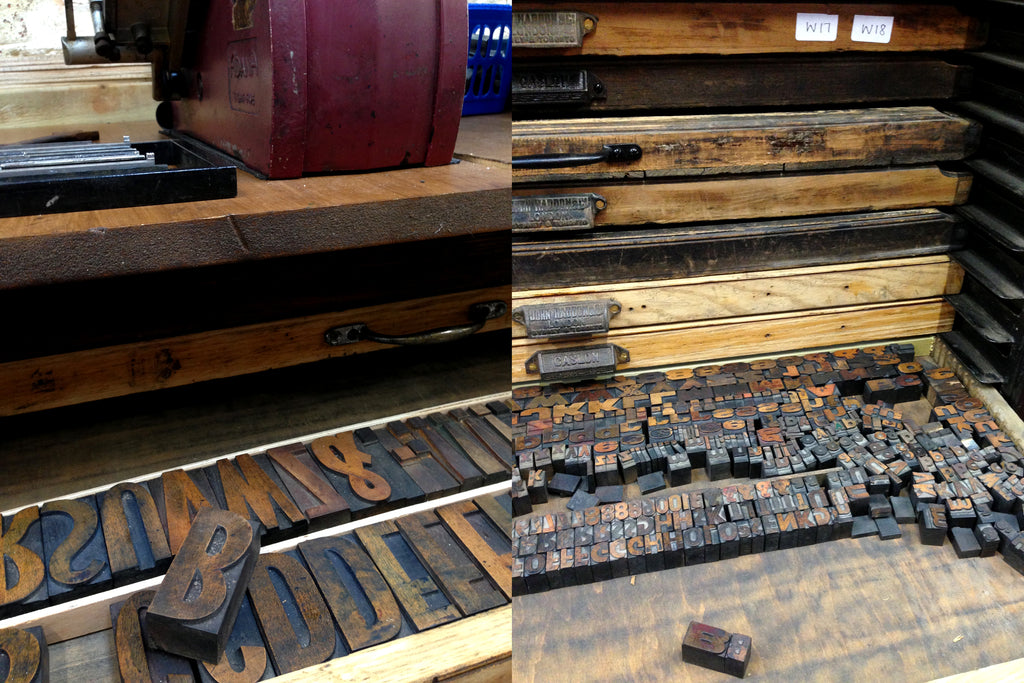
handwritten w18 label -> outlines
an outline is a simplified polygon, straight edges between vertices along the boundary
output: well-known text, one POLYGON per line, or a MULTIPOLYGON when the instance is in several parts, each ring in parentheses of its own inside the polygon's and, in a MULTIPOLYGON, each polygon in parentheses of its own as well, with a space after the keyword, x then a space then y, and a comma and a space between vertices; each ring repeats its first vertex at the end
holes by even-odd
POLYGON ((811 13, 797 13, 795 39, 799 41, 820 41, 831 42, 836 40, 838 35, 839 15, 811 13))
POLYGON ((889 16, 855 15, 852 29, 851 40, 855 42, 889 43, 891 38, 895 17, 889 16))

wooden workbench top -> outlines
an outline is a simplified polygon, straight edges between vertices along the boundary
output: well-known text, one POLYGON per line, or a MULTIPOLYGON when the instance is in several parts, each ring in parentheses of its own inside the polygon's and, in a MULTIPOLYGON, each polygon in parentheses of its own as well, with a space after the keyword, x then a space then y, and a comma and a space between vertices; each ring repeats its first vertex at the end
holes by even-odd
MULTIPOLYGON (((443 166, 265 181, 239 170, 237 197, 227 199, 0 219, 0 289, 305 254, 433 238, 505 230, 509 228, 510 147, 508 114, 466 119, 455 151, 460 163, 443 166)), ((127 133, 136 142, 160 137, 155 123, 97 125, 103 141, 118 140, 127 133)), ((56 131, 24 128, 0 131, 0 143, 34 138, 56 131)))

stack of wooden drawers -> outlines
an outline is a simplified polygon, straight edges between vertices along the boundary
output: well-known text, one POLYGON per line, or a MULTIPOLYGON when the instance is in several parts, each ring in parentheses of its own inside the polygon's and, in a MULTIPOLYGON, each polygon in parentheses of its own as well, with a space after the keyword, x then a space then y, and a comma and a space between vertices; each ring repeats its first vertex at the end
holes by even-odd
POLYGON ((959 291, 963 272, 946 254, 961 241, 961 227, 949 208, 965 202, 972 178, 960 161, 974 152, 981 132, 976 122, 940 109, 963 92, 970 68, 954 64, 951 55, 984 42, 981 23, 949 5, 821 5, 776 3, 530 2, 516 4, 513 147, 514 236, 513 241, 513 382, 551 381, 676 363, 939 333, 952 328, 953 310, 941 297, 959 291))
POLYGON ((978 8, 989 14, 992 33, 984 50, 970 55, 976 75, 970 100, 960 104, 957 111, 982 123, 985 128, 980 152, 969 164, 975 178, 970 202, 956 211, 969 225, 968 247, 955 255, 967 272, 962 293, 951 300, 958 313, 954 332, 942 336, 981 380, 997 386, 1018 413, 1024 406, 1024 372, 1020 371, 1024 353, 1021 316, 1024 299, 1024 162, 1024 7, 1014 2, 985 2, 978 8))

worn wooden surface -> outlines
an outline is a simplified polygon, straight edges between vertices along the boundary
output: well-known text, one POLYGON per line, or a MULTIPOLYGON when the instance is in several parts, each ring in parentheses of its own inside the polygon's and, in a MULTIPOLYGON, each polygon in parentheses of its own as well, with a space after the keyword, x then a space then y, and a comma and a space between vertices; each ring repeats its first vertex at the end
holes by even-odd
MULTIPOLYGON (((19 361, 0 365, 0 387, 5 398, 0 414, 10 415, 111 397, 273 369, 361 352, 394 347, 369 341, 334 347, 325 344, 323 334, 334 325, 364 323, 381 334, 404 334, 468 323, 468 307, 474 303, 507 299, 510 290, 504 286, 420 300, 414 299, 404 302, 236 328, 19 361)), ((510 325, 508 315, 487 322, 482 331, 494 331, 510 325)))
MULTIPOLYGON (((727 358, 806 347, 810 341, 817 345, 836 345, 921 335, 931 335, 952 329, 953 309, 941 299, 932 298, 906 302, 866 305, 711 320, 646 327, 633 330, 616 330, 585 343, 613 343, 628 349, 631 355, 630 362, 618 366, 619 371, 691 362, 718 357, 727 358)), ((538 376, 526 373, 525 363, 533 353, 542 350, 580 346, 580 342, 538 343, 519 338, 512 343, 512 382, 537 381, 538 376)))
POLYGON ((657 110, 702 109, 713 107, 768 107, 826 105, 867 102, 912 101, 947 99, 963 94, 969 85, 971 68, 917 55, 781 55, 777 57, 738 57, 730 59, 588 59, 567 63, 563 60, 517 60, 513 84, 513 109, 517 117, 548 116, 579 116, 584 113, 657 110), (555 107, 529 104, 526 93, 534 80, 552 73, 577 72, 582 69, 588 71, 603 84, 602 96, 585 105, 555 107), (525 90, 521 100, 517 99, 515 89, 517 84, 525 90))
MULTIPOLYGON (((945 255, 919 258, 764 271, 682 279, 603 285, 577 286, 539 290, 515 291, 513 299, 513 307, 563 302, 611 299, 621 304, 621 312, 610 319, 611 329, 618 329, 686 321, 759 314, 932 297, 959 292, 963 278, 963 270, 945 255)), ((525 327, 513 325, 513 337, 525 338, 525 327)))
POLYGON ((513 49, 514 58, 525 54, 591 55, 742 54, 757 53, 845 51, 916 51, 962 49, 980 45, 984 36, 979 22, 966 16, 954 7, 937 5, 861 4, 731 3, 622 2, 580 2, 571 4, 533 1, 516 3, 515 11, 571 9, 597 16, 597 28, 583 40, 583 48, 544 49, 513 49), (796 15, 800 12, 836 14, 840 16, 837 39, 831 42, 795 40, 796 15), (896 17, 891 41, 887 43, 854 42, 850 39, 854 14, 896 17))
POLYGON ((759 219, 818 214, 944 206, 964 203, 970 188, 970 176, 925 166, 887 169, 805 174, 755 176, 674 182, 650 182, 642 184, 589 185, 567 189, 518 188, 513 191, 516 196, 594 193, 606 198, 608 207, 596 215, 595 224, 599 226, 678 223, 719 220, 759 219))
MULTIPOLYGON (((0 219, 0 286, 8 287, 160 271, 164 269, 221 264, 509 229, 508 192, 511 171, 503 164, 462 163, 429 168, 412 168, 385 172, 321 176, 279 181, 264 181, 238 171, 238 196, 228 199, 0 219)), ((501 145, 508 140, 507 120, 498 115, 472 123, 456 151, 487 159, 502 156, 501 145)), ((127 133, 136 142, 160 137, 155 123, 91 124, 86 122, 74 127, 100 130, 101 141, 118 140, 127 133)), ((28 139, 69 128, 65 125, 0 130, 0 143, 28 139)))
POLYGON ((965 231, 952 216, 934 209, 910 210, 762 221, 647 228, 628 231, 603 230, 575 237, 530 241, 517 236, 513 244, 513 277, 517 291, 564 287, 567 282, 579 285, 619 283, 792 268, 817 265, 894 259, 929 254, 945 254, 960 244, 965 231))
POLYGON ((593 118, 516 122, 512 127, 513 158, 552 154, 592 154, 604 145, 635 144, 643 150, 642 158, 632 162, 605 162, 565 168, 537 169, 513 168, 514 181, 627 177, 641 170, 648 177, 656 175, 708 175, 728 173, 787 171, 920 164, 963 158, 975 150, 981 132, 978 124, 924 106, 762 114, 729 114, 593 118))

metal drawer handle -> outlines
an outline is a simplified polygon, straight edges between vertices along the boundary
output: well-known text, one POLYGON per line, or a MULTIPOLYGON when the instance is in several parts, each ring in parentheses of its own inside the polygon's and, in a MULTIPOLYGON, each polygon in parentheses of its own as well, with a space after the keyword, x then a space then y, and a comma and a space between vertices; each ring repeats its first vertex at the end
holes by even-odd
POLYGON ((339 346, 364 341, 374 341, 379 343, 395 345, 422 345, 444 343, 468 337, 483 328, 487 321, 504 316, 507 311, 507 304, 503 301, 491 301, 484 303, 477 303, 470 306, 468 316, 472 322, 466 324, 434 329, 405 335, 389 335, 372 331, 366 323, 357 323, 335 327, 325 331, 324 338, 327 344, 333 346, 339 346))
POLYGON ((575 167, 604 162, 611 163, 628 163, 642 159, 642 150, 638 144, 620 144, 604 145, 600 152, 589 154, 544 154, 516 157, 512 161, 513 169, 539 169, 575 167))

